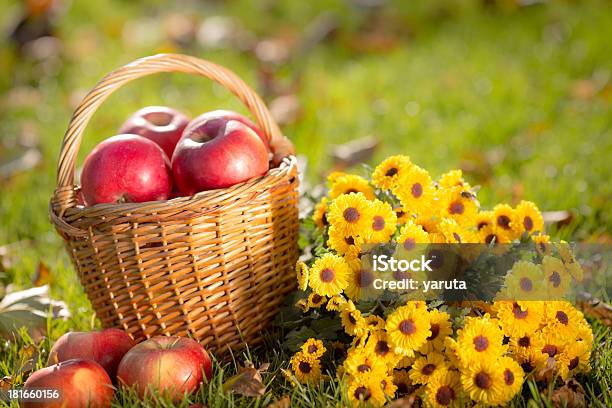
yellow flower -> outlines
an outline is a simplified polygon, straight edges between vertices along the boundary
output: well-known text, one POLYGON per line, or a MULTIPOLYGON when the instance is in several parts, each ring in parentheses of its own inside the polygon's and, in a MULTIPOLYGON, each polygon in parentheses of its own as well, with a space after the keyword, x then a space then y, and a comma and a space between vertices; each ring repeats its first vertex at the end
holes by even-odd
POLYGON ((552 301, 546 302, 545 311, 545 318, 546 326, 561 337, 568 340, 573 340, 577 335, 578 326, 581 324, 582 316, 581 312, 577 311, 569 302, 563 301, 552 301))
POLYGON ((429 235, 423 230, 422 226, 409 221, 401 228, 399 237, 397 239, 397 243, 402 246, 403 249, 407 251, 413 250, 416 244, 429 243, 429 235))
POLYGON ((422 308, 406 305, 398 308, 387 317, 386 326, 389 342, 392 346, 397 354, 410 356, 414 355, 414 351, 419 349, 425 343, 427 338, 431 335, 429 317, 426 308, 422 308))
POLYGON ((444 237, 447 243, 461 243, 466 242, 466 237, 464 236, 464 232, 455 219, 449 218, 445 218, 441 220, 438 226, 439 231, 444 237))
POLYGON ((387 366, 385 361, 380 359, 372 352, 368 349, 361 347, 349 350, 347 357, 344 362, 343 365, 347 373, 353 376, 365 375, 369 375, 380 378, 387 374, 387 366))
POLYGON ((483 317, 465 317, 465 327, 458 331, 457 344, 457 351, 459 359, 463 365, 469 365, 478 360, 494 360, 503 353, 504 349, 502 344, 503 338, 503 334, 496 322, 487 315, 483 317))
POLYGON ((480 211, 476 214, 475 221, 475 225, 478 231, 479 231, 486 227, 491 227, 493 224, 493 211, 480 211))
POLYGON ((515 211, 513 208, 506 204, 499 204, 494 207, 493 212, 493 221, 499 232, 504 234, 511 239, 518 238, 520 235, 520 227, 518 224, 515 211))
POLYGON ((395 394, 397 390, 397 386, 395 385, 393 380, 393 376, 392 376, 388 374, 381 378, 381 384, 384 394, 389 397, 393 397, 395 394))
POLYGON ((310 271, 309 284, 315 293, 321 296, 331 296, 339 294, 348 284, 348 280, 350 273, 350 268, 344 259, 339 256, 331 254, 326 254, 316 260, 310 271))
POLYGON ((352 193, 342 195, 332 201, 328 214, 328 220, 341 236, 358 236, 363 234, 370 229, 372 220, 371 213, 371 204, 362 193, 352 193))
POLYGON ((309 309, 318 308, 324 304, 327 300, 326 297, 318 295, 317 293, 311 293, 308 297, 307 301, 307 305, 309 309))
POLYGON ((348 280, 348 284, 344 291, 347 296, 354 301, 361 300, 368 300, 374 297, 377 293, 372 283, 375 279, 375 275, 371 268, 367 265, 363 265, 361 259, 358 258, 354 258, 347 261, 351 269, 351 273, 348 280))
POLYGON ((329 311, 341 311, 347 301, 346 300, 342 295, 336 295, 332 297, 331 297, 328 302, 325 308, 329 311))
POLYGON ((438 185, 443 188, 462 187, 467 190, 471 188, 469 184, 464 181, 461 168, 460 169, 452 170, 446 173, 441 176, 438 185))
POLYGON ((376 315, 370 315, 365 318, 365 322, 369 332, 376 332, 384 330, 385 324, 386 323, 384 319, 376 315))
POLYGON ((393 375, 393 382, 397 388, 397 394, 400 396, 406 396, 414 393, 419 389, 418 385, 413 384, 409 377, 409 374, 407 370, 394 370, 393 375))
POLYGON ((542 232, 544 231, 544 225, 543 218, 538 208, 533 202, 527 201, 521 201, 515 210, 515 217, 519 234, 526 232, 530 235, 537 231, 542 232))
POLYGON ((390 204, 378 200, 374 200, 371 206, 372 210, 372 221, 370 230, 365 234, 368 243, 385 243, 389 242, 391 236, 395 233, 397 221, 397 217, 390 204))
POLYGON ((375 199, 374 191, 367 180, 360 176, 347 174, 339 177, 334 181, 330 189, 329 195, 332 200, 344 194, 357 193, 362 193, 368 200, 375 199))
POLYGON ((561 299, 567 292, 571 283, 571 278, 566 269, 562 261, 557 258, 547 255, 543 257, 542 264, 548 295, 547 299, 556 300, 561 299))
POLYGON ((527 261, 518 261, 513 266, 511 270, 506 276, 505 281, 505 285, 507 292, 511 299, 520 300, 541 300, 545 298, 546 294, 546 290, 544 284, 544 278, 542 269, 539 266, 527 261))
POLYGON ((340 171, 334 171, 330 173, 329 173, 326 180, 328 185, 329 186, 333 185, 337 180, 341 178, 349 175, 348 173, 340 171))
POLYGON ((448 364, 442 354, 436 352, 432 352, 424 356, 418 357, 413 364, 409 372, 410 378, 415 384, 427 384, 434 373, 438 370, 449 369, 448 364))
POLYGON ((313 219, 315 223, 319 229, 323 229, 328 226, 327 212, 328 210, 328 197, 323 197, 316 205, 313 214, 313 219))
POLYGON ((448 218, 452 218, 460 224, 465 226, 474 224, 475 217, 478 212, 479 206, 477 201, 471 192, 467 191, 460 187, 453 187, 439 191, 440 199, 440 216, 448 218))
POLYGON ((523 383, 524 373, 522 369, 516 361, 510 357, 504 356, 499 359, 498 363, 501 367, 502 371, 503 381, 502 385, 503 393, 496 402, 498 404, 504 404, 510 401, 516 395, 520 392, 523 383))
POLYGON ((378 359, 386 364, 388 368, 393 368, 402 357, 396 354, 388 341, 388 336, 384 330, 379 330, 371 333, 366 343, 365 348, 378 359))
POLYGON ((550 243, 550 236, 546 235, 538 234, 536 235, 532 235, 531 237, 537 251, 541 255, 552 255, 552 247, 550 243))
POLYGON ((451 334, 452 334, 452 329, 450 320, 450 316, 447 312, 442 312, 437 309, 432 309, 429 313, 430 327, 431 335, 427 338, 425 343, 419 350, 420 353, 426 354, 433 351, 440 351, 444 350, 445 344, 445 338, 451 334))
POLYGON ((457 342, 453 338, 449 336, 444 339, 444 352, 445 356, 449 361, 451 366, 457 367, 461 365, 459 358, 458 346, 457 342))
POLYGON ((291 359, 291 365, 296 378, 297 378, 300 383, 314 383, 319 381, 321 377, 320 361, 306 354, 302 351, 298 351, 291 359))
POLYGON ((533 347, 541 353, 545 358, 550 357, 554 357, 559 354, 564 350, 568 340, 573 340, 573 337, 569 339, 563 337, 557 332, 550 330, 542 330, 535 333, 532 337, 534 343, 533 347))
POLYGON ((322 341, 314 338, 309 338, 301 347, 302 352, 306 355, 312 357, 316 359, 320 359, 322 357, 326 350, 324 346, 322 341))
POLYGON ((469 365, 462 367, 461 372, 461 382, 464 389, 471 399, 484 405, 495 405, 503 398, 504 394, 503 384, 504 383, 502 366, 498 362, 498 358, 483 358, 472 361, 469 365))
POLYGON ((329 237, 327 243, 328 247, 336 251, 340 255, 344 255, 352 257, 358 257, 361 250, 361 245, 363 242, 363 238, 356 236, 345 236, 339 232, 335 226, 329 227, 328 234, 329 237))
POLYGON ((411 213, 404 211, 403 207, 399 206, 401 207, 394 208, 394 212, 396 213, 397 221, 398 225, 402 225, 406 223, 412 219, 411 213))
POLYGON ((362 316, 360 311, 356 309, 354 303, 350 300, 348 300, 343 309, 341 313, 341 322, 343 326, 346 333, 352 336, 360 337, 367 333, 367 328, 365 320, 362 316))
MULTIPOLYGON (((509 349, 512 354, 516 359, 520 362, 528 361, 530 356, 537 347, 537 341, 535 337, 535 330, 534 332, 528 333, 520 337, 512 336, 509 339, 509 349)), ((539 352, 541 351, 537 350, 539 352)))
POLYGON ((559 357, 558 362, 558 371, 563 380, 567 380, 572 375, 579 372, 586 372, 590 371, 590 367, 591 347, 586 341, 577 341, 568 344, 559 357))
POLYGON ((460 381, 460 375, 457 371, 444 368, 436 371, 429 379, 426 386, 426 399, 427 405, 435 408, 456 407, 460 407, 464 405, 461 397, 462 391, 460 381))
POLYGON ((419 214, 427 212, 432 203, 433 197, 433 189, 431 177, 427 171, 413 164, 410 170, 402 175, 397 186, 392 190, 394 195, 400 200, 404 211, 414 214, 419 214))
POLYGON ((496 310, 499 321, 503 331, 506 336, 521 337, 537 331, 543 318, 544 312, 542 302, 534 301, 500 301, 494 303, 494 310, 496 310))
POLYGON ((510 238, 498 228, 494 225, 489 226, 485 226, 478 230, 478 234, 481 243, 488 244, 506 244, 511 242, 510 238))
POLYGON ((355 376, 351 377, 348 383, 348 399, 356 406, 361 404, 376 407, 383 406, 386 401, 380 380, 381 379, 370 375, 364 375, 360 376, 355 376))
POLYGON ((438 226, 440 219, 439 217, 431 214, 424 214, 416 217, 414 223, 422 227, 425 232, 429 234, 438 233, 438 226))
POLYGON ((309 311, 309 308, 307 303, 307 299, 300 299, 295 303, 295 307, 299 308, 303 312, 305 313, 309 311))
POLYGON ((304 262, 300 261, 299 260, 296 264, 296 272, 299 290, 305 291, 307 287, 308 283, 309 275, 309 270, 307 266, 304 262))
POLYGON ((372 177, 373 184, 379 188, 385 190, 389 190, 396 187, 400 178, 413 166, 408 156, 397 155, 395 156, 390 156, 378 165, 373 172, 372 177))

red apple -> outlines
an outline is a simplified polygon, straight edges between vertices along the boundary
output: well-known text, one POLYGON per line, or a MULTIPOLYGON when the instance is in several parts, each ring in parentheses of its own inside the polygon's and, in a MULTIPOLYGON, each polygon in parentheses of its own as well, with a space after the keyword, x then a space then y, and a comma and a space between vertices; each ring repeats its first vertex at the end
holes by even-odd
POLYGON ((145 341, 132 348, 121 360, 118 370, 118 380, 126 386, 135 388, 142 398, 150 387, 161 393, 166 393, 172 397, 174 401, 178 401, 186 394, 194 392, 202 384, 204 372, 208 380, 212 377, 212 363, 206 351, 198 342, 187 338, 158 336, 145 341))
POLYGON ((228 187, 266 173, 269 168, 268 149, 256 132, 248 126, 239 121, 231 120, 223 123, 214 118, 216 124, 212 125, 206 120, 202 120, 203 115, 190 123, 176 147, 172 162, 172 170, 178 187, 182 194, 189 196, 201 191, 228 187))
POLYGON ((172 178, 167 156, 157 144, 146 138, 135 135, 116 135, 105 140, 96 146, 89 154, 85 160, 81 176, 81 180, 83 196, 87 205, 92 205, 100 203, 137 202, 164 200, 169 198, 172 188, 172 178))
POLYGON ((97 363, 90 360, 72 359, 39 370, 33 373, 24 384, 24 389, 58 390, 59 398, 45 398, 41 401, 24 401, 23 408, 33 407, 42 408, 86 408, 103 408, 110 407, 113 396, 113 385, 105 370, 97 363))
POLYGON ((179 111, 172 108, 161 106, 150 106, 141 109, 132 114, 124 124, 119 129, 119 134, 134 134, 142 136, 155 142, 162 148, 169 158, 171 158, 176 145, 189 121, 188 117, 179 111))
POLYGON ((123 357, 136 343, 125 331, 117 329, 107 329, 102 331, 88 332, 73 332, 67 333, 60 337, 54 344, 50 351, 49 360, 49 364, 54 364, 72 359, 86 359, 95 361, 103 367, 113 381, 115 380, 118 366, 123 357))

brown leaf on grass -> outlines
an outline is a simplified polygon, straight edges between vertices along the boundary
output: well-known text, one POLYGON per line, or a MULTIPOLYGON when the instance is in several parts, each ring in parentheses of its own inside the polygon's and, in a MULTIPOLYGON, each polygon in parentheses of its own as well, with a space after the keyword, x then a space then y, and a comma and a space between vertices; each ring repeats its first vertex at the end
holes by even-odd
POLYGON ((535 373, 535 377, 540 381, 544 381, 549 384, 553 380, 555 372, 556 361, 554 357, 548 357, 545 366, 539 369, 535 373))
POLYGON ((50 270, 47 264, 40 260, 35 274, 32 280, 32 284, 37 287, 50 283, 51 279, 50 270))
POLYGON ((386 408, 409 408, 415 406, 415 405, 417 398, 415 394, 409 396, 397 399, 393 401, 386 405, 386 408))
POLYGON ((611 305, 596 298, 590 298, 590 299, 581 301, 577 303, 578 308, 582 310, 584 314, 599 320, 607 326, 612 328, 612 305, 611 305))
POLYGON ((22 376, 27 376, 36 369, 36 365, 38 361, 39 357, 39 348, 32 344, 28 344, 19 349, 20 361, 20 365, 21 366, 17 367, 16 373, 22 376))
POLYGON ((291 407, 291 400, 289 396, 290 395, 284 395, 284 396, 270 404, 269 404, 267 408, 287 408, 291 407))
POLYGON ((247 361, 244 367, 240 367, 237 374, 226 381, 223 385, 224 392, 229 392, 248 397, 258 397, 264 395, 266 388, 263 383, 261 373, 266 371, 269 367, 269 363, 265 363, 256 369, 251 362, 247 361))
POLYGON ((13 378, 9 376, 6 376, 0 379, 0 392, 5 392, 12 388, 13 384, 13 378))
POLYGON ((379 143, 379 139, 369 136, 350 141, 344 144, 333 146, 332 151, 333 165, 334 169, 339 170, 364 162, 371 158, 379 143))
POLYGON ((577 408, 581 408, 586 406, 585 395, 583 387, 575 379, 571 378, 561 387, 555 390, 551 398, 551 401, 554 407, 577 408))

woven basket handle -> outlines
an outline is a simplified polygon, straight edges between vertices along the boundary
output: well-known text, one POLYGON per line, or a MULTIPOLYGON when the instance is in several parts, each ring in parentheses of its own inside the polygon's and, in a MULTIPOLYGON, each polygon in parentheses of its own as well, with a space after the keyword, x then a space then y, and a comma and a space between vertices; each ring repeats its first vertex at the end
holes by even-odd
POLYGON ((160 54, 136 60, 112 72, 103 78, 84 98, 73 114, 63 140, 58 167, 57 182, 58 190, 63 190, 74 185, 75 168, 77 156, 84 131, 90 119, 103 102, 117 89, 132 80, 152 74, 166 72, 182 72, 204 76, 219 83, 239 98, 252 114, 263 133, 268 139, 273 155, 273 164, 278 164, 285 157, 294 153, 293 145, 281 132, 261 98, 246 83, 230 70, 208 61, 193 57, 179 54, 160 54))

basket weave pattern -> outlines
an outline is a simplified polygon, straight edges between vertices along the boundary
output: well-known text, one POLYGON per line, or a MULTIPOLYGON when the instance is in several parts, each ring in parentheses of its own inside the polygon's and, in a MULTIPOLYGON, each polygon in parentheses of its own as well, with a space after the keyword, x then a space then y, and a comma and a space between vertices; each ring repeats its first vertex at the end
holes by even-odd
POLYGON ((197 58, 173 54, 164 54, 138 60, 109 74, 85 98, 74 114, 63 141, 58 168, 58 184, 50 203, 51 220, 64 240, 85 291, 104 327, 122 327, 138 340, 161 334, 191 336, 213 351, 236 349, 247 343, 253 345, 261 341, 261 333, 276 313, 285 294, 291 290, 294 283, 293 268, 298 255, 297 167, 292 144, 283 136, 260 98, 241 80, 227 69, 197 58), (84 208, 77 205, 78 186, 74 182, 75 163, 83 131, 96 109, 113 91, 133 79, 159 72, 184 72, 204 76, 217 81, 233 93, 246 105, 269 140, 277 166, 263 176, 226 189, 203 192, 191 197, 183 197, 167 201, 142 203, 104 204, 84 208))

